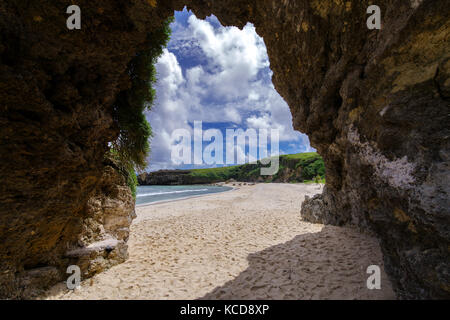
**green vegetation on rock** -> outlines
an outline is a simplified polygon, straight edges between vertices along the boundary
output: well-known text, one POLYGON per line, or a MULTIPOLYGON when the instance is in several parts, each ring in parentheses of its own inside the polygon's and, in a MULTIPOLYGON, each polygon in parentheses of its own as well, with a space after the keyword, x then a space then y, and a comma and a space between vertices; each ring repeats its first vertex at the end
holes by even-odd
POLYGON ((260 176, 260 170, 263 165, 259 162, 227 167, 204 169, 199 169, 191 170, 189 174, 191 177, 203 179, 210 182, 223 181, 231 179, 239 181, 283 182, 297 182, 312 181, 323 182, 325 178, 325 169, 323 160, 318 153, 304 153, 285 155, 280 156, 279 170, 274 176, 260 176))
POLYGON ((131 82, 131 87, 127 90, 120 92, 114 105, 115 115, 120 131, 119 137, 112 145, 112 153, 117 161, 126 180, 134 196, 135 196, 137 183, 136 172, 144 169, 147 165, 147 156, 150 151, 150 145, 149 140, 153 134, 150 125, 146 119, 144 111, 151 109, 156 95, 155 90, 153 86, 156 81, 156 70, 155 65, 158 59, 162 54, 170 38, 171 31, 170 24, 173 20, 173 17, 165 21, 159 29, 153 31, 147 35, 147 49, 140 52, 133 58, 128 67, 128 71, 131 82))

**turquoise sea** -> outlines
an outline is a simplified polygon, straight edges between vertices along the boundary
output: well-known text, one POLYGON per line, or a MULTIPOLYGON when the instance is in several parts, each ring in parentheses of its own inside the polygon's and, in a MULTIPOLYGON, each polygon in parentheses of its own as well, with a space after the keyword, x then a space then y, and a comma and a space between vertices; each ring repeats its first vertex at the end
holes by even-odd
POLYGON ((153 203, 163 201, 167 201, 196 196, 215 193, 218 193, 231 190, 233 188, 222 186, 200 185, 181 185, 179 186, 138 186, 137 188, 136 205, 140 205, 153 203))

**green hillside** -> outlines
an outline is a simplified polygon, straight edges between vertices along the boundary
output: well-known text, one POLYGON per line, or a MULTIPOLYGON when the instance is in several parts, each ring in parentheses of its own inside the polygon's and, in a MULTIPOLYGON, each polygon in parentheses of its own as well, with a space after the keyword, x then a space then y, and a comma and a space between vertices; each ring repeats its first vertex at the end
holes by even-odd
POLYGON ((300 153, 296 154, 284 155, 280 156, 280 165, 277 174, 273 176, 260 176, 260 170, 262 166, 259 162, 227 167, 204 169, 199 169, 191 170, 189 175, 198 179, 212 181, 225 181, 232 179, 239 181, 253 181, 276 182, 307 182, 315 180, 323 181, 325 178, 325 169, 323 159, 316 153, 300 153))
POLYGON ((291 183, 302 182, 306 183, 313 182, 325 183, 325 169, 323 159, 316 153, 299 153, 301 154, 280 155, 279 170, 274 176, 261 175, 261 169, 263 166, 259 161, 254 163, 224 167, 204 169, 182 170, 164 170, 148 173, 144 173, 138 176, 139 185, 179 185, 202 184, 207 184, 227 181, 233 179, 237 181, 248 182, 276 182, 291 183))

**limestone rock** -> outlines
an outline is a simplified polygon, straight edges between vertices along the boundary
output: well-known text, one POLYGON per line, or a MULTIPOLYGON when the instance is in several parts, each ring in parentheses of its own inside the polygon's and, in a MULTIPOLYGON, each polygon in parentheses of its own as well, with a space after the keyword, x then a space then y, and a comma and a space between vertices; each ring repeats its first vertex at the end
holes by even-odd
POLYGON ((136 216, 134 208, 134 200, 129 189, 126 185, 123 177, 113 162, 107 161, 98 191, 87 203, 87 217, 83 221, 82 231, 79 235, 77 245, 72 247, 65 253, 65 257, 69 258, 69 263, 80 267, 84 278, 89 277, 110 267, 123 262, 128 258, 127 246, 127 242, 129 235, 129 228, 132 221, 136 216))

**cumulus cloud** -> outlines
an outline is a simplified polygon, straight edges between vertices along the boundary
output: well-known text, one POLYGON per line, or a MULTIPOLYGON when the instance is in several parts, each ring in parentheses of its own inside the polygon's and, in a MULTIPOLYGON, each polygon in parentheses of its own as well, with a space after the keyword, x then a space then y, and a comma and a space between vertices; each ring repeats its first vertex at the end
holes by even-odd
POLYGON ((260 129, 278 129, 280 133, 280 140, 288 142, 294 145, 302 144, 306 149, 310 149, 308 138, 292 129, 292 119, 288 106, 275 90, 271 82, 271 71, 264 41, 256 34, 254 26, 249 24, 242 29, 220 26, 216 18, 209 18, 205 21, 197 19, 194 15, 190 16, 184 24, 176 22, 172 25, 173 35, 168 47, 156 64, 158 79, 156 87, 157 97, 153 110, 146 115, 155 133, 151 143, 150 170, 178 167, 171 162, 172 132, 177 129, 185 129, 192 132, 194 121, 202 121, 213 125, 217 123, 231 123, 238 127, 260 129))

